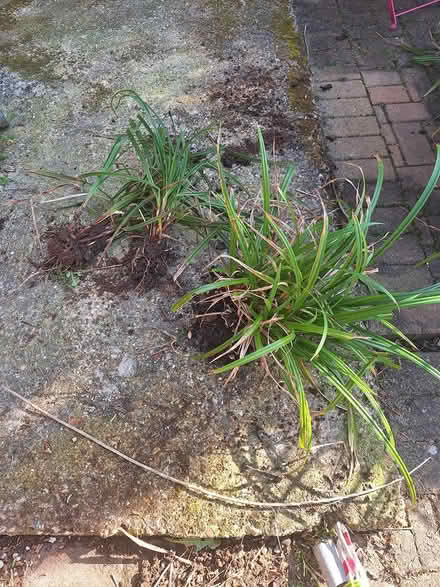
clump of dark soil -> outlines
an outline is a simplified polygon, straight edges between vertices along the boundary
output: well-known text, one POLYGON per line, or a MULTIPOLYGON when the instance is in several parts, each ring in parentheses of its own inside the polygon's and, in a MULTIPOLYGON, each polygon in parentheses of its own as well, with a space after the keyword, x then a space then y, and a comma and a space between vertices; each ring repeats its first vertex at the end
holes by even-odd
MULTIPOLYGON (((221 161, 224 167, 231 168, 233 165, 248 166, 254 162, 259 161, 259 146, 257 141, 247 139, 238 144, 232 145, 224 148, 221 157, 221 161)), ((270 153, 278 154, 282 152, 282 146, 287 142, 289 137, 286 134, 287 130, 268 129, 270 130, 263 130, 263 137, 265 145, 270 153)))
POLYGON ((147 587, 171 584, 176 587, 205 586, 243 587, 250 586, 285 587, 289 585, 314 585, 313 578, 307 567, 317 573, 317 566, 311 555, 310 548, 295 536, 254 538, 245 536, 240 540, 197 540, 173 543, 173 539, 154 538, 146 537, 147 541, 172 552, 168 555, 158 554, 139 547, 124 537, 116 536, 104 539, 98 537, 70 536, 0 536, 0 559, 3 563, 0 573, 0 585, 7 587, 27 587, 35 582, 44 586, 65 585, 118 585, 122 587, 147 587), (173 552, 188 560, 190 564, 185 564, 174 557, 173 552), (66 573, 70 567, 73 579, 66 584, 66 573))
POLYGON ((167 239, 156 240, 144 235, 130 235, 130 244, 124 256, 118 259, 105 254, 114 237, 116 227, 109 218, 102 221, 85 226, 78 223, 65 224, 53 227, 42 236, 46 246, 46 255, 39 268, 46 272, 58 274, 63 272, 87 270, 98 287, 98 293, 109 292, 119 295, 134 290, 143 293, 156 286, 159 280, 168 275, 168 263, 174 256, 167 239), (104 257, 100 256, 104 252, 104 257))
MULTIPOLYGON (((208 300, 203 298, 193 303, 193 311, 195 315, 194 321, 191 330, 192 335, 191 339, 195 347, 202 353, 210 351, 225 342, 233 336, 237 322, 236 308, 230 303, 228 299, 221 300, 212 305, 208 300)), ((237 357, 231 352, 231 356, 227 356, 216 362, 219 366, 228 362, 237 357)))
POLYGON ((93 261, 99 253, 103 252, 114 232, 114 228, 110 218, 103 221, 91 224, 85 226, 78 223, 65 224, 53 227, 44 234, 43 238, 46 242, 46 257, 43 261, 40 267, 46 271, 57 270, 69 270, 83 268, 93 261))
POLYGON ((109 258, 108 263, 108 271, 98 271, 92 276, 98 288, 98 293, 109 292, 119 295, 134 290, 140 293, 144 293, 156 285, 168 276, 168 264, 174 258, 174 253, 167 239, 153 240, 147 236, 131 237, 128 251, 121 260, 109 258))

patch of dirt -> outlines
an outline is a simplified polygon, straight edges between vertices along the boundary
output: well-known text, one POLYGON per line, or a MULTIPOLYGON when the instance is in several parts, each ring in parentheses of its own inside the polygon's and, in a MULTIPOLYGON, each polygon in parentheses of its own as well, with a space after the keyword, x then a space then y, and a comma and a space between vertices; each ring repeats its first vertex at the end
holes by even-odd
MULTIPOLYGON (((257 142, 247 139, 240 143, 224 148, 221 158, 223 166, 230 169, 234 164, 248 167, 251 163, 259 160, 259 146, 257 142)), ((280 134, 279 128, 272 129, 263 131, 263 136, 265 145, 268 152, 277 154, 282 151, 282 145, 286 145, 287 134, 280 134)), ((282 120, 273 119, 277 127, 282 124, 282 120)))
POLYGON ((222 165, 226 168, 231 168, 235 165, 247 166, 250 165, 257 152, 255 149, 256 142, 252 143, 249 141, 242 144, 226 147, 223 151, 221 158, 222 165))
POLYGON ((168 263, 175 257, 167 239, 157 240, 151 239, 147 236, 131 236, 128 250, 121 258, 105 257, 105 263, 98 264, 97 260, 100 254, 104 252, 109 244, 114 233, 115 228, 110 219, 101 222, 85 226, 77 223, 66 224, 53 227, 42 236, 46 244, 46 255, 39 268, 50 273, 57 272, 80 271, 87 267, 98 289, 98 293, 110 292, 119 295, 134 290, 143 293, 156 286, 157 282, 168 275, 168 263))
MULTIPOLYGON (((117 536, 108 538, 72 536, 0 536, 0 587, 102 587, 106 585, 120 587, 146 587, 171 585, 175 587, 311 587, 324 584, 312 549, 313 545, 328 536, 327 524, 321 528, 308 534, 256 538, 244 537, 240 540, 195 539, 180 542, 173 539, 143 538, 149 543, 166 550, 170 554, 158 554, 148 549, 139 547, 126 537, 117 536), (175 555, 187 559, 187 563, 178 560, 175 555)), ((353 540, 359 549, 358 554, 373 585, 399 585, 406 575, 400 570, 401 556, 395 556, 400 550, 401 532, 373 531, 352 535, 353 540)), ((417 580, 417 570, 414 575, 415 585, 417 580)), ((436 573, 431 576, 436 581, 436 573)))
MULTIPOLYGON (((234 334, 234 328, 237 322, 237 317, 235 308, 227 300, 223 300, 212 305, 207 301, 203 299, 198 301, 193 302, 194 322, 191 328, 191 340, 194 345, 202 353, 210 351, 226 341, 234 334)), ((224 362, 229 362, 231 357, 225 357, 224 362)), ((221 360, 216 363, 221 366, 221 360)))
POLYGON ((95 259, 97 255, 104 250, 115 229, 109 219, 104 221, 84 226, 80 224, 74 223, 57 226, 47 231, 42 237, 46 242, 46 257, 43 261, 40 267, 46 271, 57 270, 61 270, 78 269, 85 266, 95 259))
MULTIPOLYGON (((268 70, 260 68, 241 67, 237 64, 231 72, 227 72, 223 80, 213 85, 210 89, 208 95, 210 102, 214 103, 222 115, 224 126, 240 134, 242 129, 248 129, 250 118, 257 120, 262 127, 267 146, 271 149, 274 138, 279 149, 294 142, 296 133, 294 115, 286 113, 283 99, 278 94, 278 88, 282 86, 284 76, 280 67, 275 66, 268 70)), ((248 143, 244 147, 244 152, 253 155, 257 153, 256 145, 248 143)), ((232 150, 239 151, 240 147, 232 150)))
POLYGON ((153 240, 148 237, 132 237, 128 251, 121 259, 109 258, 108 263, 109 271, 97 271, 91 276, 98 288, 98 293, 110 292, 114 294, 119 295, 135 290, 139 293, 143 293, 155 286, 164 278, 168 277, 168 265, 175 255, 167 239, 153 240))
MULTIPOLYGON (((240 587, 257 585, 275 587, 287 587, 289 579, 295 577, 295 570, 290 562, 292 538, 265 538, 219 541, 212 540, 202 541, 193 540, 186 544, 163 540, 145 538, 148 542, 170 551, 171 555, 159 555, 149 550, 140 548, 129 540, 122 537, 103 539, 95 537, 37 537, 33 536, 13 537, 1 536, 0 541, 0 560, 4 562, 0 573, 0 587, 70 587, 114 585, 118 587, 150 587, 154 585, 171 585, 175 587, 208 586, 240 587), (173 553, 188 560, 189 565, 174 558, 173 553), (170 570, 173 576, 169 582, 170 570)), ((305 568, 301 571, 305 585, 312 585, 310 575, 305 568)), ((302 560, 298 555, 299 542, 295 550, 295 559, 302 560)))

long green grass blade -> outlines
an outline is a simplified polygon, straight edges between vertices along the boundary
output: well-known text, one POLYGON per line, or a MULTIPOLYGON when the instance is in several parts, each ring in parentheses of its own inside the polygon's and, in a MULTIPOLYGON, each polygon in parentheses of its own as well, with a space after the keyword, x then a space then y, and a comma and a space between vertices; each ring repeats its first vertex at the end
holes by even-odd
POLYGON ((328 216, 325 210, 324 213, 324 218, 320 240, 313 263, 309 273, 309 278, 303 292, 298 297, 294 305, 294 310, 297 310, 303 303, 306 298, 310 295, 318 277, 325 252, 328 235, 328 216))
POLYGON ((369 412, 355 397, 352 393, 346 393, 345 387, 336 377, 336 376, 323 367, 318 362, 317 367, 331 384, 339 391, 344 398, 353 408, 367 423, 371 429, 379 439, 383 441, 390 455, 398 466, 402 475, 406 482, 409 490, 412 501, 416 502, 416 493, 415 486, 407 467, 391 440, 373 418, 369 412))
POLYGON ((213 373, 219 374, 242 366, 246 364, 260 359, 279 350, 293 341, 296 336, 296 332, 291 332, 291 333, 251 353, 224 366, 218 368, 213 371, 213 373))
POLYGON ((264 140, 261 128, 258 128, 257 132, 261 166, 261 174, 263 198, 263 208, 265 215, 263 225, 263 234, 266 238, 269 234, 269 223, 266 215, 270 213, 271 191, 271 182, 269 174, 269 169, 267 155, 264 143, 264 140))
POLYGON ((288 390, 298 403, 300 423, 299 440, 299 446, 306 450, 310 449, 312 441, 312 421, 308 402, 306 396, 301 372, 294 357, 291 353, 284 352, 284 364, 287 372, 290 376, 284 374, 284 378, 286 382, 288 390))

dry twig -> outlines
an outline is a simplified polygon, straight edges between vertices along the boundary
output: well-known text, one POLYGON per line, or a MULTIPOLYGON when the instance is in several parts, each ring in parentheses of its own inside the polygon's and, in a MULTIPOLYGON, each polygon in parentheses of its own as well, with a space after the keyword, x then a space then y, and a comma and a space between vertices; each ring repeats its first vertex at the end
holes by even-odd
MULTIPOLYGON (((2 389, 8 393, 16 397, 36 411, 81 436, 87 439, 108 451, 144 470, 170 482, 183 487, 206 498, 240 506, 265 509, 284 509, 326 505, 359 498, 386 488, 401 482, 404 477, 399 477, 389 482, 360 492, 300 502, 263 502, 247 500, 223 495, 206 489, 200 486, 181 480, 149 466, 132 458, 82 430, 60 419, 39 407, 5 385, 3 384, 2 389)), ((432 459, 428 457, 408 473, 412 474, 432 459)), ((135 541, 139 539, 131 537, 135 541)), ((124 533, 126 532, 121 528, 124 533)))

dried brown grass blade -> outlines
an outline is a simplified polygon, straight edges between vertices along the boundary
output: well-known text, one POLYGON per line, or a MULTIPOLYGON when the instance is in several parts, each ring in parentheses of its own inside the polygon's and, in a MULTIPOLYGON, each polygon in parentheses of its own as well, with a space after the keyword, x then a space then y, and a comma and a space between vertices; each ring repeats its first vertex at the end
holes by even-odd
POLYGON ((127 532, 124 528, 120 527, 118 530, 120 531, 137 545, 141 547, 157 553, 169 555, 183 563, 190 565, 194 564, 187 559, 180 557, 169 551, 161 547, 156 546, 141 539, 127 532))

